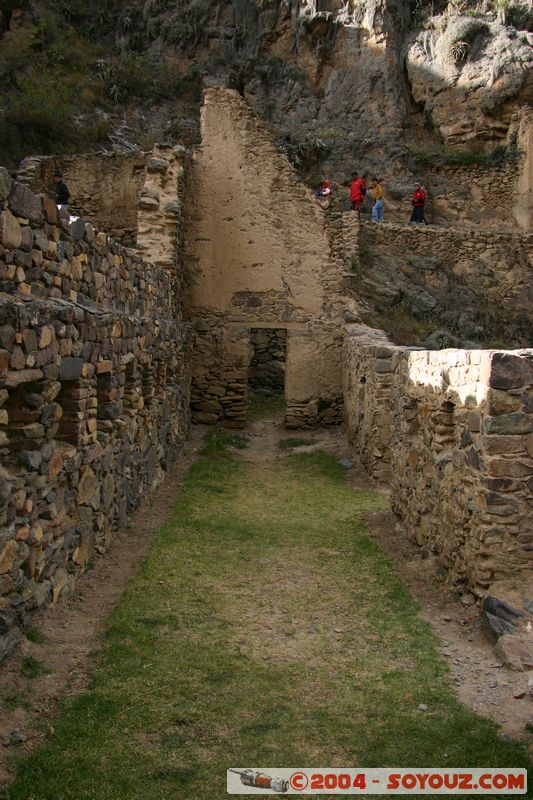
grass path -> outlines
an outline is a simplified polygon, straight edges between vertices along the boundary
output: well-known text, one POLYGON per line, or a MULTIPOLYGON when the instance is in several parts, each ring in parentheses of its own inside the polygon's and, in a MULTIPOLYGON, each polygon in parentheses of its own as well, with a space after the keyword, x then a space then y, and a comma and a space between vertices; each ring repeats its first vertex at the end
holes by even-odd
POLYGON ((366 534, 360 517, 383 506, 381 495, 350 490, 333 455, 315 453, 256 463, 235 460, 212 449, 191 468, 180 503, 159 533, 156 544, 110 619, 106 646, 90 690, 63 709, 49 744, 22 762, 15 781, 4 796, 8 800, 214 800, 226 798, 225 777, 228 766, 528 766, 522 747, 499 739, 493 725, 460 706, 453 696, 436 641, 382 552, 366 534), (428 705, 427 713, 417 710, 420 703, 428 705))

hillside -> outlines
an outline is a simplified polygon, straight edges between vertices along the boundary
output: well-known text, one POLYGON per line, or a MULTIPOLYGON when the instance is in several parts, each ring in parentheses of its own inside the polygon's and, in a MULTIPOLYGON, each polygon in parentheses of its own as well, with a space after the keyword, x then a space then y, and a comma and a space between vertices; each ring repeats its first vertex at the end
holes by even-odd
POLYGON ((506 158, 513 143, 508 136, 514 111, 533 99, 532 15, 527 4, 510 0, 456 0, 447 4, 438 0, 231 0, 135 0, 98 3, 60 0, 10 0, 1 3, 0 96, 0 162, 13 167, 26 154, 151 146, 156 138, 196 142, 202 85, 229 85, 238 90, 272 130, 280 147, 312 183, 325 171, 341 182, 347 180, 355 162, 386 178, 391 199, 400 198, 420 167, 445 162, 482 162, 506 158))

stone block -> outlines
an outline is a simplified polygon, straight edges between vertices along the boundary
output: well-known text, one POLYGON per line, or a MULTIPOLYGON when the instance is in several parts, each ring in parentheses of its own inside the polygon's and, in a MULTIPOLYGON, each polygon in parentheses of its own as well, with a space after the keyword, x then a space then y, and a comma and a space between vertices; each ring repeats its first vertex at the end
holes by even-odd
POLYGON ((59 367, 59 379, 62 381, 67 381, 78 380, 81 378, 84 361, 83 358, 69 357, 62 358, 59 367))
POLYGON ((505 665, 515 671, 525 671, 533 669, 533 643, 521 636, 509 634, 505 634, 498 639, 494 648, 494 652, 497 658, 505 665))
POLYGON ((496 353, 492 356, 491 365, 491 371, 489 385, 493 388, 507 390, 533 384, 533 362, 525 357, 513 355, 508 353, 496 353))
POLYGON ((26 185, 19 183, 14 183, 11 190, 9 198, 9 207, 16 216, 26 219, 37 225, 41 225, 44 221, 42 210, 41 198, 33 193, 26 185))
POLYGON ((41 195, 43 211, 45 219, 47 222, 53 225, 58 225, 59 221, 59 217, 57 205, 54 198, 52 198, 46 195, 41 195))
POLYGON ((4 386, 11 389, 15 389, 24 384, 37 381, 43 377, 43 372, 39 369, 20 369, 22 370, 8 371, 4 386))
POLYGON ((4 167, 0 167, 0 203, 3 203, 9 196, 11 190, 12 182, 11 178, 8 172, 4 167))
POLYGON ((0 211, 0 244, 4 246, 7 249, 15 249, 20 247, 22 242, 22 229, 17 220, 9 210, 0 211))
POLYGON ((533 432, 533 418, 522 412, 515 412, 504 414, 494 417, 485 417, 484 429, 486 434, 519 435, 533 432))
POLYGON ((11 571, 14 562, 17 554, 17 544, 15 540, 9 540, 4 546, 0 546, 0 574, 6 573, 11 571))

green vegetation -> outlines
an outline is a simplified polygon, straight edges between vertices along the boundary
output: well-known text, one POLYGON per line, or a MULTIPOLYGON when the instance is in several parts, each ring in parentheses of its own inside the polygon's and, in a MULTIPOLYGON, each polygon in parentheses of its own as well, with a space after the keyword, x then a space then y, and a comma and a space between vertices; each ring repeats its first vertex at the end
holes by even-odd
POLYGON ((46 638, 42 631, 38 628, 34 627, 31 627, 25 630, 25 635, 28 640, 32 642, 37 644, 41 644, 45 642, 46 638))
POLYGON ((277 395, 268 397, 261 395, 255 394, 250 397, 249 404, 246 415, 248 420, 252 421, 278 415, 285 412, 285 401, 283 396, 277 395))
POLYGON ((388 309, 369 314, 365 319, 365 323, 373 327, 384 330, 394 343, 402 345, 411 345, 424 340, 439 326, 438 321, 430 318, 416 317, 403 307, 395 306, 388 309))
POLYGON ((18 708, 21 708, 28 711, 31 707, 31 702, 28 696, 28 691, 18 691, 16 692, 10 692, 2 697, 1 705, 8 711, 12 711, 18 708))
POLYGON ((297 448, 305 446, 311 446, 316 444, 316 440, 311 439, 295 438, 287 437, 289 438, 281 439, 278 443, 278 449, 285 450, 297 448))
POLYGON ((444 149, 429 152, 425 151, 413 152, 412 155, 416 163, 420 165, 431 167, 447 165, 476 165, 495 166, 505 161, 516 158, 517 154, 515 148, 507 148, 503 146, 498 146, 488 153, 480 150, 456 149, 444 149))
POLYGON ((198 103, 202 87, 201 77, 194 70, 185 72, 172 61, 160 55, 142 54, 128 50, 120 50, 105 41, 95 41, 95 34, 111 23, 102 10, 92 16, 93 22, 100 19, 98 31, 87 27, 87 20, 75 3, 69 10, 60 3, 51 5, 52 10, 36 12, 29 18, 30 24, 19 31, 4 35, 0 52, 0 163, 15 166, 21 158, 31 153, 63 153, 86 149, 106 141, 110 131, 109 115, 134 101, 148 104, 179 99, 187 103, 198 103))
POLYGON ((25 677, 32 679, 39 677, 46 674, 46 668, 42 662, 34 657, 30 655, 24 657, 21 662, 21 674, 25 677))
POLYGON ((241 432, 225 430, 217 427, 208 431, 205 437, 205 447, 203 451, 204 454, 213 455, 217 453, 224 453, 227 447, 232 447, 236 449, 243 449, 247 447, 249 441, 247 436, 241 432))
POLYGON ((462 707, 456 699, 430 626, 416 616, 416 608, 388 559, 366 532, 362 517, 385 506, 383 497, 374 493, 351 491, 335 458, 320 452, 259 464, 204 456, 190 469, 179 504, 158 535, 152 551, 110 618, 106 644, 89 691, 68 703, 54 725, 55 735, 39 750, 21 761, 14 783, 4 794, 5 800, 119 800, 149 797, 153 800, 211 800, 224 797, 226 769, 233 765, 361 764, 369 767, 414 765, 511 767, 530 766, 523 746, 500 739, 494 725, 462 707), (425 714, 418 710, 420 702, 429 707, 425 714))

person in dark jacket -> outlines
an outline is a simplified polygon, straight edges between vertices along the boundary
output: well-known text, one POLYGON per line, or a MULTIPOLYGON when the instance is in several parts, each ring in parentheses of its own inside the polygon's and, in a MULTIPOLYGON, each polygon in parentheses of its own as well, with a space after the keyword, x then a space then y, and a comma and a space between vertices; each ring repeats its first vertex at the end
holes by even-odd
POLYGON ((54 179, 56 194, 56 202, 58 206, 62 210, 68 210, 68 207, 70 195, 69 189, 63 180, 61 173, 57 173, 54 175, 54 179))
POLYGON ((424 215, 424 211, 426 202, 426 193, 421 184, 417 182, 414 185, 414 191, 412 199, 412 203, 413 209, 410 220, 411 223, 418 223, 428 225, 424 215))

